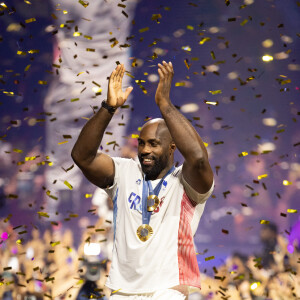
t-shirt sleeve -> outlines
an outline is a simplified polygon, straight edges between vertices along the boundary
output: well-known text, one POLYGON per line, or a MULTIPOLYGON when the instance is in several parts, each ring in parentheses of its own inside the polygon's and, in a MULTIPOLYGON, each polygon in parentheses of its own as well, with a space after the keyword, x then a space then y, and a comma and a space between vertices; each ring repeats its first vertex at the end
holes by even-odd
POLYGON ((180 173, 180 180, 183 186, 188 197, 194 202, 198 204, 203 203, 210 197, 213 191, 214 187, 214 179, 212 185, 209 191, 203 194, 199 193, 194 189, 193 189, 189 183, 187 183, 183 176, 182 172, 182 168, 181 166, 180 173))
POLYGON ((126 168, 126 167, 131 160, 129 159, 117 157, 112 157, 114 163, 115 169, 115 173, 113 185, 105 189, 106 193, 110 196, 109 197, 113 199, 116 193, 120 180, 120 176, 122 168, 126 168))

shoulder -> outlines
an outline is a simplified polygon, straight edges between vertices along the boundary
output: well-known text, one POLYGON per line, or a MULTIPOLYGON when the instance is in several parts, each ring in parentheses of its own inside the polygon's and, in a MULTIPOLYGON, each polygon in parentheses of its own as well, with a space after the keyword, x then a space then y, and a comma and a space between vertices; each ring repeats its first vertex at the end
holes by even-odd
POLYGON ((183 176, 182 171, 182 165, 178 166, 173 173, 176 178, 177 176, 181 184, 182 184, 185 191, 189 199, 196 203, 197 204, 204 203, 211 195, 213 191, 214 187, 214 180, 211 187, 209 191, 204 194, 199 193, 194 189, 191 186, 185 179, 183 176))
POLYGON ((126 173, 139 172, 141 171, 141 167, 139 162, 137 160, 133 159, 124 158, 118 157, 112 157, 115 167, 115 173, 122 173, 122 174, 126 173))

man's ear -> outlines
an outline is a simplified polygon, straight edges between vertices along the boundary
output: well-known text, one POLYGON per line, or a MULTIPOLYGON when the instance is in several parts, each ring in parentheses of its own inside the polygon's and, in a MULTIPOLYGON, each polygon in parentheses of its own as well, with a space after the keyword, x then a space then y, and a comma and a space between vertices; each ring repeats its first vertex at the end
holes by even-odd
POLYGON ((176 149, 176 146, 174 142, 172 141, 170 144, 170 150, 174 153, 176 149))

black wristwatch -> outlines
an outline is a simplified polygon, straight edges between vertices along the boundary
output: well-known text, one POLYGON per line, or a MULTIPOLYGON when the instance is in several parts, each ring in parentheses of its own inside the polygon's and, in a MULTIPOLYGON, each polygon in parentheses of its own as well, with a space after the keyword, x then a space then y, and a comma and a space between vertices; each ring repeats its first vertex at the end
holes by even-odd
POLYGON ((104 99, 102 102, 102 107, 108 110, 109 113, 113 115, 117 109, 117 107, 115 107, 108 105, 106 101, 104 99))

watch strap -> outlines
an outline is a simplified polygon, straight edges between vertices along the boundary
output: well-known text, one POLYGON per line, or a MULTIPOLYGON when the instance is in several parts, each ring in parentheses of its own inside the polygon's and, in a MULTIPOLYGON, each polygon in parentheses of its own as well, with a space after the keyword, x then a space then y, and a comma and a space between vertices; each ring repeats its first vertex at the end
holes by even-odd
POLYGON ((117 109, 117 107, 110 106, 104 99, 102 102, 102 107, 108 110, 109 113, 113 115, 117 109))

